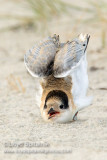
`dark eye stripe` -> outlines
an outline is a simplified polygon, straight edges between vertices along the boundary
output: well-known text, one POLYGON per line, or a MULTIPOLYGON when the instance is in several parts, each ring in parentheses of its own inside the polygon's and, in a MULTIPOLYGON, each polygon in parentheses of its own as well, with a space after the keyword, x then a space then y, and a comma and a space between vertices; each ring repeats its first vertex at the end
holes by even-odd
POLYGON ((44 106, 44 109, 48 108, 47 107, 46 103, 44 106))

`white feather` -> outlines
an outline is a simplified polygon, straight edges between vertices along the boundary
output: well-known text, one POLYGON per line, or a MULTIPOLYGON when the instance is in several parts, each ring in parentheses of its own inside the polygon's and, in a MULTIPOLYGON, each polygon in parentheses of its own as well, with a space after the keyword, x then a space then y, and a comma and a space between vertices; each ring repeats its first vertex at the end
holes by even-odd
POLYGON ((83 58, 82 57, 81 63, 75 70, 74 72, 71 72, 72 82, 73 84, 72 89, 71 93, 72 91, 73 99, 75 104, 78 108, 78 110, 80 110, 90 105, 92 101, 92 97, 88 97, 86 96, 89 82, 88 81, 87 67, 86 52, 83 58))

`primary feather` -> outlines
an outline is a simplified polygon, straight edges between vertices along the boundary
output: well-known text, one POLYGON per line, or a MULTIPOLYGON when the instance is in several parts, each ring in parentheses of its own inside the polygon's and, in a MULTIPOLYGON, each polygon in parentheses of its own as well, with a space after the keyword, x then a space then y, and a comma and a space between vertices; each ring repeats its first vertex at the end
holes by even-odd
POLYGON ((89 39, 89 35, 86 35, 84 36, 81 35, 79 36, 72 41, 70 43, 68 40, 68 42, 64 44, 64 48, 63 46, 57 54, 56 53, 54 64, 54 76, 58 78, 58 77, 60 78, 61 77, 65 77, 70 74, 71 71, 78 65, 82 58, 85 53, 88 43, 89 39))
POLYGON ((24 59, 27 70, 29 71, 32 76, 37 77, 45 77, 50 75, 51 73, 52 75, 53 64, 56 53, 58 50, 60 44, 59 43, 59 36, 54 35, 53 37, 49 37, 45 39, 37 44, 31 49, 26 53, 24 59))

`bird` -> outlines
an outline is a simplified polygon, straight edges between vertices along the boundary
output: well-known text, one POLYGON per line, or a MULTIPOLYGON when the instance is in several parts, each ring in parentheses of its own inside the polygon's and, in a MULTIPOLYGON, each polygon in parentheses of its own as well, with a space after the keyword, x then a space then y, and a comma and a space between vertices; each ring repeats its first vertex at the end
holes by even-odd
POLYGON ((51 122, 64 123, 71 122, 77 120, 77 115, 79 111, 87 107, 92 104, 92 98, 91 96, 87 96, 87 91, 89 83, 88 81, 86 52, 90 36, 89 34, 83 34, 81 33, 75 38, 69 41, 62 43, 60 42, 59 35, 54 34, 53 36, 50 36, 35 44, 24 56, 24 61, 26 68, 31 75, 36 78, 39 78, 40 86, 39 84, 38 101, 42 118, 47 122, 51 122))

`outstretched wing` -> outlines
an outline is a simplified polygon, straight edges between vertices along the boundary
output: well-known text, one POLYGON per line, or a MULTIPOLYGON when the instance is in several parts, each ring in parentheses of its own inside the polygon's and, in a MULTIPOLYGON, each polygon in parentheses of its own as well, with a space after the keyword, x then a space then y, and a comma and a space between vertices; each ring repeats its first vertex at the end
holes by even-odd
POLYGON ((54 69, 54 76, 58 78, 58 77, 60 78, 61 77, 65 77, 71 73, 71 71, 79 65, 82 58, 85 53, 88 43, 90 37, 89 35, 85 35, 83 36, 82 34, 77 37, 77 38, 70 42, 68 40, 68 42, 64 44, 63 48, 61 48, 59 52, 56 54, 54 64, 53 71, 54 69))
POLYGON ((53 64, 56 52, 57 52, 60 44, 59 43, 59 36, 54 35, 53 37, 49 37, 45 39, 37 44, 25 54, 24 59, 25 64, 27 69, 30 73, 32 76, 37 77, 45 77, 51 74, 52 72, 53 64))

